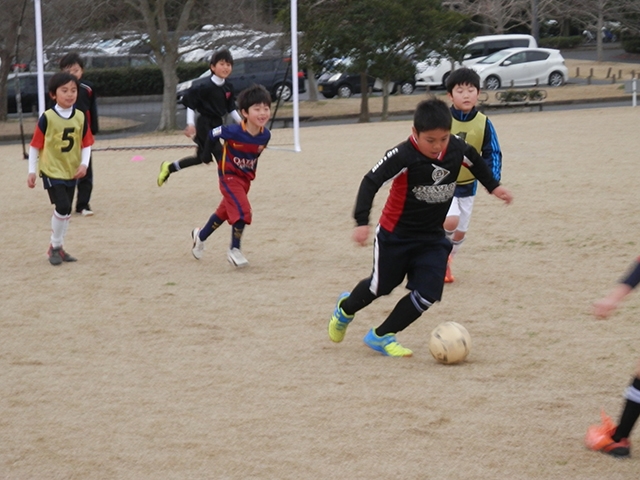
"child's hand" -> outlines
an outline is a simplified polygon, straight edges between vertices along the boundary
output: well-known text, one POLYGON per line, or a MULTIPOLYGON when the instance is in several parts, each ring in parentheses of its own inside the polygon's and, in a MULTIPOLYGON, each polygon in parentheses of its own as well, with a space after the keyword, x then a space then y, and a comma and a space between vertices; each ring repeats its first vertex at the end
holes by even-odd
POLYGON ((370 228, 367 224, 362 226, 357 226, 354 230, 352 236, 353 241, 363 246, 365 246, 368 239, 369 238, 370 228))
POLYGON ((594 303, 593 308, 593 314, 598 318, 605 318, 609 316, 618 306, 618 302, 608 297, 606 297, 594 303))
POLYGON ((29 188, 34 188, 36 183, 36 174, 34 173, 29 173, 28 175, 27 184, 29 188))
POLYGON ((492 191, 492 195, 493 195, 502 200, 507 204, 509 204, 512 202, 513 198, 512 194, 504 187, 503 186, 499 186, 492 191))
POLYGON ((76 172, 73 178, 76 179, 77 179, 81 178, 85 176, 87 171, 87 167, 86 166, 81 164, 76 171, 76 172))
POLYGON ((195 130, 195 126, 193 125, 187 125, 184 130, 184 132, 185 136, 186 136, 193 139, 195 135, 196 131, 195 130))

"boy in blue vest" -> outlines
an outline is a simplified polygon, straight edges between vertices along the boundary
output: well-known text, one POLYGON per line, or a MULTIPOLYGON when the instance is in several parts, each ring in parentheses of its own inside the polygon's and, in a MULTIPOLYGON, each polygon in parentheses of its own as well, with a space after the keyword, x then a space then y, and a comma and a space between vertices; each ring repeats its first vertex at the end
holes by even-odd
MULTIPOLYGON (((459 68, 451 73, 446 82, 448 96, 452 103, 450 110, 453 116, 452 133, 461 138, 474 147, 482 156, 496 181, 501 181, 502 154, 496 133, 493 125, 487 117, 476 109, 480 88, 480 79, 477 73, 469 68, 459 68)), ((445 279, 445 283, 450 283, 454 281, 454 277, 451 272, 451 263, 465 238, 469 225, 474 203, 477 187, 477 182, 474 176, 467 168, 463 167, 457 180, 457 185, 452 203, 444 223, 444 229, 453 246, 449 257, 445 279)))

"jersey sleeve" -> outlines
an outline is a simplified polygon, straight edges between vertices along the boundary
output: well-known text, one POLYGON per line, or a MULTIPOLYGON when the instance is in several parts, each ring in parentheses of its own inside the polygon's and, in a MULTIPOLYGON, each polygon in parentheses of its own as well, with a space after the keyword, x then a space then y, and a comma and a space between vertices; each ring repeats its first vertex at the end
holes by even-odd
POLYGON ((200 105, 200 89, 201 85, 197 85, 194 87, 192 87, 187 90, 182 98, 182 104, 186 107, 191 109, 197 112, 198 105, 200 105))
POLYGON ((638 284, 640 284, 640 258, 638 258, 635 263, 630 269, 620 283, 626 284, 633 289, 637 287, 638 284))
POLYGON ((47 118, 43 113, 40 117, 36 126, 30 145, 31 146, 39 150, 44 149, 44 135, 46 131, 47 127, 47 118))
POLYGON ((94 139, 93 135, 92 130, 89 126, 89 120, 85 114, 83 129, 83 136, 81 146, 83 148, 91 146, 94 144, 94 139))
POLYGON ((494 178, 499 181, 501 180, 502 158, 502 154, 495 129, 491 121, 487 117, 482 148, 482 156, 489 168, 494 178))
POLYGON ((494 177, 488 166, 478 152, 470 145, 465 143, 463 165, 468 168, 483 186, 491 193, 496 187, 500 185, 499 181, 494 177))
POLYGON ((92 135, 93 134, 99 133, 98 111, 95 90, 91 89, 91 97, 90 108, 88 112, 90 121, 89 123, 92 135))
POLYGON ((371 210, 375 196, 383 184, 392 179, 402 172, 405 166, 401 160, 402 156, 399 147, 395 147, 387 152, 383 158, 366 174, 362 180, 357 194, 355 207, 353 216, 358 226, 368 225, 371 210))

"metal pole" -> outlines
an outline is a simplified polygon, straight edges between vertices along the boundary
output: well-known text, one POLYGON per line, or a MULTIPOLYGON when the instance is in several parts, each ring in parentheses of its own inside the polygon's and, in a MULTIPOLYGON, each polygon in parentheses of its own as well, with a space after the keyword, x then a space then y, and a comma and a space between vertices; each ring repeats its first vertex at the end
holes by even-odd
POLYGON ((40 0, 34 0, 35 20, 36 46, 37 71, 38 93, 39 116, 43 114, 45 109, 45 97, 44 74, 43 47, 42 34, 42 27, 41 4, 40 0))
POLYGON ((294 144, 294 151, 299 152, 301 151, 299 135, 300 126, 299 125, 299 81, 298 74, 299 70, 298 65, 298 43, 297 20, 297 0, 291 0, 291 57, 292 75, 293 97, 293 122, 294 144))

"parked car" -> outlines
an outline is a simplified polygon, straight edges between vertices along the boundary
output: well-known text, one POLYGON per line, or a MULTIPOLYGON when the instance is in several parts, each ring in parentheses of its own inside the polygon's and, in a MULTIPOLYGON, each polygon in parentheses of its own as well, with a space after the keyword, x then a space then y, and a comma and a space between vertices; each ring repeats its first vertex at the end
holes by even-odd
MULTIPOLYGON (((37 72, 22 72, 20 73, 12 73, 8 75, 7 86, 7 93, 8 113, 17 113, 17 106, 16 95, 18 79, 20 88, 22 111, 28 113, 37 112, 38 108, 38 97, 37 72)), ((47 89, 47 84, 54 72, 44 72, 44 81, 45 93, 47 89)))
MULTIPOLYGON (((264 56, 266 57, 249 57, 234 59, 233 72, 227 79, 233 85, 236 95, 246 88, 253 84, 261 84, 270 92, 274 101, 278 98, 288 102, 293 96, 292 81, 290 67, 290 58, 264 56)), ((209 69, 197 78, 178 84, 176 91, 178 103, 186 91, 193 86, 208 81, 211 74, 209 69)), ((303 72, 298 72, 298 91, 303 94, 306 90, 303 72)))
POLYGON ((503 86, 507 87, 530 86, 544 84, 554 87, 563 85, 568 79, 568 70, 560 51, 555 49, 535 48, 514 48, 497 52, 487 57, 472 67, 480 75, 481 85, 490 90, 495 90, 503 86))
MULTIPOLYGON (((318 91, 326 98, 332 98, 336 96, 343 98, 348 98, 355 94, 361 93, 360 73, 338 73, 328 72, 321 75, 318 79, 318 91)), ((393 82, 391 93, 399 92, 406 95, 412 94, 415 88, 413 80, 401 80, 393 82)), ((372 76, 368 76, 367 80, 369 91, 378 92, 382 92, 382 81, 372 76)))
MULTIPOLYGON (((524 34, 505 34, 501 35, 495 35, 479 36, 474 38, 467 43, 465 47, 466 52, 461 66, 468 67, 485 58, 492 53, 509 48, 522 47, 526 47, 537 48, 537 42, 533 36, 524 34)), ((432 51, 425 61, 418 63, 416 67, 415 84, 418 87, 445 87, 446 80, 452 70, 452 62, 432 51)), ((454 61, 453 67, 459 68, 461 64, 454 61)))

